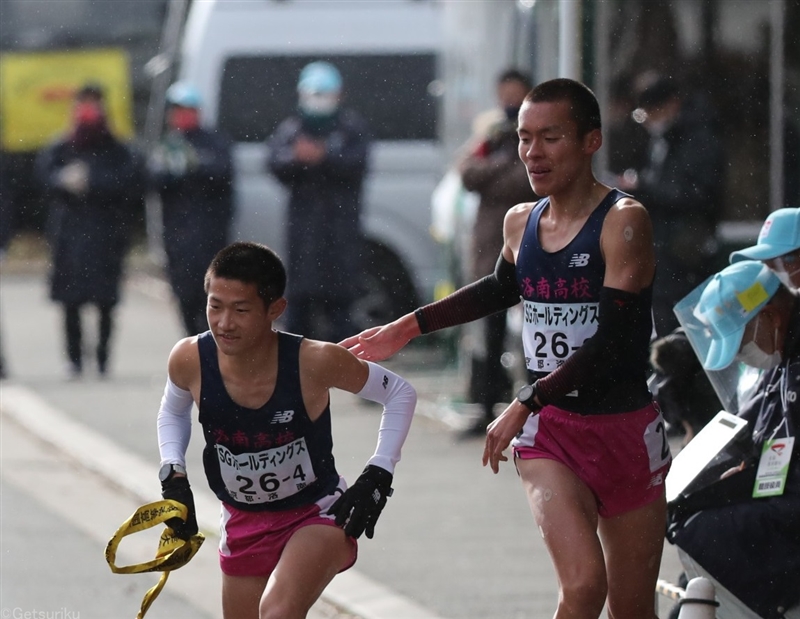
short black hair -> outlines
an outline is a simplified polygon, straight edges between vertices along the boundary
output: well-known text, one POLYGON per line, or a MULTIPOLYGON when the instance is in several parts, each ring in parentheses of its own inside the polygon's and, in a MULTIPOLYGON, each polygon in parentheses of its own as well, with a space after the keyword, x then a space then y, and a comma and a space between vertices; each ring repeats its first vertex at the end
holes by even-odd
POLYGON ((509 82, 517 82, 523 85, 527 91, 532 89, 532 83, 530 77, 517 68, 509 68, 500 73, 497 80, 498 85, 509 82))
POLYGON ((258 295, 264 302, 266 307, 283 296, 286 286, 287 277, 285 268, 279 256, 271 249, 265 245, 253 242, 245 242, 239 241, 231 244, 219 251, 212 260, 205 274, 204 289, 207 294, 211 278, 216 277, 244 282, 250 284, 255 284, 258 290, 258 295))
POLYGON ((677 83, 669 77, 653 72, 648 72, 639 77, 639 88, 636 99, 638 106, 645 109, 652 108, 657 108, 665 104, 672 99, 679 96, 679 89, 677 83))
POLYGON ((76 100, 92 99, 101 102, 105 99, 105 94, 103 86, 95 82, 88 82, 76 91, 75 96, 76 100))
POLYGON ((525 101, 531 103, 546 103, 565 101, 569 102, 572 117, 577 126, 579 136, 581 137, 596 129, 600 131, 602 127, 600 109, 597 99, 592 90, 580 82, 566 78, 558 78, 538 84, 526 97, 525 101))

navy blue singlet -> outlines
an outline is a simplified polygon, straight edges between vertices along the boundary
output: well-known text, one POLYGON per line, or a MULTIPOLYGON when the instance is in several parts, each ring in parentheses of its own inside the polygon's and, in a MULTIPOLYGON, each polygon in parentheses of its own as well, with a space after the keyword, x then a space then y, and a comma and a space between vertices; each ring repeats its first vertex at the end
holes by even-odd
POLYGON ((282 510, 313 503, 334 490, 339 480, 332 453, 331 423, 329 405, 314 423, 310 420, 303 403, 300 384, 299 353, 302 337, 278 331, 278 374, 274 391, 268 402, 256 410, 237 405, 229 396, 221 376, 216 345, 210 331, 198 336, 201 371, 201 385, 199 415, 206 443, 203 454, 204 467, 210 488, 220 500, 239 509, 253 511, 282 510))
MULTIPOLYGON (((600 236, 604 220, 613 205, 628 194, 613 188, 592 213, 574 239, 557 252, 547 252, 541 246, 538 235, 539 221, 549 202, 549 198, 542 199, 531 210, 523 236, 516 264, 516 273, 524 308, 523 337, 526 365, 533 380, 540 378, 559 368, 585 341, 595 334, 598 326, 600 293, 605 278, 605 264, 600 246, 600 236)), ((641 319, 628 335, 637 342, 632 348, 640 353, 620 361, 613 371, 616 378, 613 384, 586 376, 582 388, 552 402, 557 407, 583 414, 613 413, 634 410, 647 405, 652 399, 646 385, 647 358, 652 327, 651 314, 652 286, 640 292, 637 312, 641 319)))

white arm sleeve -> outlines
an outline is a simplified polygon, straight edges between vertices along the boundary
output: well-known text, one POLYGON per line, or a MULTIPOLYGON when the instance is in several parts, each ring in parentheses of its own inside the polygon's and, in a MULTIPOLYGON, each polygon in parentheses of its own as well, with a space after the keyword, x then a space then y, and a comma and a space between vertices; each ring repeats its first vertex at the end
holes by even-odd
POLYGON ((369 369, 369 375, 365 385, 356 395, 384 405, 379 431, 378 442, 374 455, 369 459, 368 464, 377 466, 393 474, 395 465, 400 459, 402 446, 409 432, 417 400, 416 391, 406 380, 375 363, 367 362, 369 369))
POLYGON ((192 424, 191 415, 193 400, 191 393, 176 386, 168 377, 157 418, 157 431, 161 464, 169 463, 178 464, 185 467, 185 454, 189 444, 192 424))

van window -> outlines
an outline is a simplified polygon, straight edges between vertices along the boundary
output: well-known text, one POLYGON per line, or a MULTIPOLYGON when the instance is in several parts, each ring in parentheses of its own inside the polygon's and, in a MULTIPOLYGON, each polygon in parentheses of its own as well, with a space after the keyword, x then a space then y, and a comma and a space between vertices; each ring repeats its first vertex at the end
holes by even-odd
POLYGON ((229 58, 224 65, 219 104, 219 126, 236 141, 252 142, 265 140, 284 118, 295 112, 297 103, 296 82, 302 67, 315 60, 328 60, 343 73, 345 106, 355 110, 368 122, 372 137, 377 140, 436 140, 437 100, 428 90, 436 75, 436 60, 434 54, 381 55, 299 56, 242 56, 229 58))

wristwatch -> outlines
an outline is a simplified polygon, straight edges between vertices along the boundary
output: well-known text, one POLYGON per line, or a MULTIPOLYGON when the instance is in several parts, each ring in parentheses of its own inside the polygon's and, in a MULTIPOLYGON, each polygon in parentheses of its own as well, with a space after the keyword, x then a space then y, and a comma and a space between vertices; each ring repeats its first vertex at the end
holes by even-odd
POLYGON ((524 385, 517 393, 517 400, 528 408, 533 412, 538 411, 541 407, 536 401, 537 390, 536 389, 536 382, 524 385))
POLYGON ((186 468, 178 464, 171 463, 167 463, 162 465, 159 471, 159 480, 163 483, 171 480, 175 473, 181 474, 186 477, 186 468))

